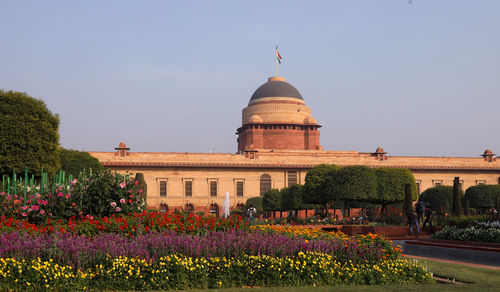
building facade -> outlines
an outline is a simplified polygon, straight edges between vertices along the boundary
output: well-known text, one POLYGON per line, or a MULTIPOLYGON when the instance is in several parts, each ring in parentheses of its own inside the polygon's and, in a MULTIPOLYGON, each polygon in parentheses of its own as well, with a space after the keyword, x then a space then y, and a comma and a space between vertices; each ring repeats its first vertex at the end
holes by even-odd
POLYGON ((299 91, 281 77, 272 77, 255 91, 242 113, 242 125, 236 130, 238 149, 237 154, 207 153, 139 152, 131 152, 125 143, 121 143, 113 152, 89 152, 106 167, 120 172, 143 173, 148 187, 147 198, 147 207, 168 210, 175 208, 207 212, 219 215, 226 193, 229 194, 231 208, 241 208, 248 198, 261 196, 271 188, 281 188, 304 182, 307 171, 318 164, 336 164, 340 166, 361 165, 376 167, 409 168, 415 176, 419 193, 430 187, 441 185, 452 185, 454 177, 460 177, 462 190, 478 184, 500 184, 500 162, 490 149, 477 157, 447 157, 391 156, 380 147, 371 153, 352 151, 325 151, 320 145, 320 126, 313 117, 311 109, 307 107, 299 91))

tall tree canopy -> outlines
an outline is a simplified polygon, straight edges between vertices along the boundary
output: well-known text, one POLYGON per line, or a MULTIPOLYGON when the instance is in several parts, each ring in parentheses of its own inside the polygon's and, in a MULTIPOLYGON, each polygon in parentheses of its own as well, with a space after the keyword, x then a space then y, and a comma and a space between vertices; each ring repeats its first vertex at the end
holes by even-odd
POLYGON ((49 173, 53 173, 60 169, 59 142, 59 135, 58 131, 59 123, 59 117, 48 109, 43 101, 32 97, 24 93, 11 91, 6 91, 0 90, 0 174, 7 174, 12 173, 12 171, 23 172, 26 166, 30 173, 40 173, 42 168, 49 173))
POLYGON ((377 182, 377 194, 372 201, 378 203, 385 205, 404 201, 405 197, 405 185, 410 183, 412 191, 413 199, 415 201, 418 197, 415 179, 410 170, 402 168, 393 168, 382 167, 373 169, 377 182))
POLYGON ((365 166, 346 166, 348 167, 343 167, 332 176, 326 180, 327 186, 325 190, 327 194, 328 199, 332 202, 340 200, 359 201, 372 201, 376 196, 377 181, 373 170, 365 166))
POLYGON ((278 189, 272 189, 267 192, 263 195, 262 201, 263 209, 266 211, 278 211, 282 210, 281 207, 282 195, 278 189))
POLYGON ((328 202, 328 198, 327 198, 323 189, 325 181, 329 176, 333 176, 334 173, 340 169, 337 165, 331 164, 321 164, 316 166, 307 172, 304 185, 303 192, 304 203, 325 204, 328 202))

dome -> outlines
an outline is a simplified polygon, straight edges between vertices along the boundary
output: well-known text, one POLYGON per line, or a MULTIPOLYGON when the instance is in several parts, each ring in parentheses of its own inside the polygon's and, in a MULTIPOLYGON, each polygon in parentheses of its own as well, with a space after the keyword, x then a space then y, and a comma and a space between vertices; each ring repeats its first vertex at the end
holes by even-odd
POLYGON ((251 102, 257 99, 269 97, 285 97, 296 98, 302 100, 303 99, 299 91, 293 86, 285 81, 285 78, 281 77, 270 77, 267 82, 260 86, 253 94, 249 102, 251 102))

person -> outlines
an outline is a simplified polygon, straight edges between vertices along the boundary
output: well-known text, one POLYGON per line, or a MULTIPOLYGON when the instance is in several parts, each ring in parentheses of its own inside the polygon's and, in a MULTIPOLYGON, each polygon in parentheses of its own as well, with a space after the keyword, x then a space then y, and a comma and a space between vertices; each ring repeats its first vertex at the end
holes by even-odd
POLYGON ((432 235, 434 235, 434 231, 432 223, 433 217, 433 213, 431 209, 427 206, 426 206, 424 214, 425 216, 425 221, 424 219, 422 230, 424 230, 427 223, 429 224, 430 231, 432 235))
POLYGON ((423 223, 424 219, 425 203, 421 200, 419 199, 418 203, 416 205, 417 221, 420 222, 420 219, 423 223))
POLYGON ((247 211, 247 215, 251 221, 252 220, 253 220, 254 215, 257 213, 256 208, 252 205, 251 204, 247 211))
POLYGON ((410 234, 413 235, 413 226, 417 227, 416 228, 417 233, 415 235, 417 239, 420 232, 419 225, 417 218, 417 214, 411 210, 407 212, 407 222, 409 226, 410 234))
POLYGON ((498 212, 497 211, 495 207, 493 205, 490 210, 491 215, 494 217, 496 217, 498 212))

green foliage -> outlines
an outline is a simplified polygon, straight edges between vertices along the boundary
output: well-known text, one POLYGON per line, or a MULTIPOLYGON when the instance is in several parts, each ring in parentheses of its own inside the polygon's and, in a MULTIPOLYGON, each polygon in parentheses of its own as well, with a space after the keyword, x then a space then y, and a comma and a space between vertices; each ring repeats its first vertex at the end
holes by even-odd
POLYGON ((408 214, 408 212, 412 212, 413 211, 412 196, 413 196, 412 189, 410 184, 405 184, 405 191, 404 208, 405 214, 408 214))
POLYGON ((455 226, 462 228, 470 226, 480 222, 487 222, 491 220, 491 216, 485 215, 476 215, 474 216, 462 216, 458 217, 454 216, 447 217, 446 221, 446 225, 455 226))
POLYGON ((147 195, 147 185, 145 180, 144 175, 143 173, 137 173, 136 172, 135 179, 138 183, 138 185, 137 185, 140 190, 142 190, 144 196, 146 197, 147 195))
POLYGON ((325 181, 325 194, 326 192, 328 202, 332 202, 340 200, 363 201, 372 201, 376 196, 376 190, 377 182, 373 170, 365 166, 348 166, 342 168, 333 175, 327 177, 325 181))
POLYGON ((59 135, 58 131, 59 123, 59 117, 51 112, 43 101, 34 98, 24 93, 11 91, 6 91, 0 90, 0 174, 10 174, 14 171, 19 173, 24 171, 25 167, 37 174, 40 173, 42 168, 49 173, 52 174, 60 169, 59 144, 59 135))
POLYGON ((476 208, 490 208, 496 204, 497 197, 500 197, 500 185, 479 185, 477 186, 473 186, 468 188, 465 193, 465 199, 469 201, 471 207, 476 208))
POLYGON ((60 156, 61 168, 69 175, 74 175, 72 176, 78 179, 80 172, 84 171, 88 173, 91 168, 92 171, 99 172, 105 170, 99 161, 87 152, 61 148, 60 151, 60 156))
POLYGON ((85 179, 81 179, 73 186, 72 195, 80 205, 82 214, 86 214, 102 218, 114 214, 129 214, 135 212, 141 212, 145 202, 143 192, 138 187, 138 182, 116 173, 107 170, 93 175, 85 179))
MULTIPOLYGON (((426 190, 421 194, 420 199, 424 201, 429 208, 436 211, 441 214, 447 213, 449 211, 449 207, 452 206, 453 196, 453 186, 436 186, 438 187, 433 187, 426 190)), ((462 198, 464 193, 459 189, 459 197, 462 198)))
POLYGON ((300 209, 302 204, 303 186, 301 185, 296 184, 288 188, 284 188, 281 190, 282 196, 282 200, 281 204, 282 210, 298 210, 300 209))
POLYGON ((341 168, 336 165, 332 164, 321 164, 316 166, 307 172, 303 192, 304 194, 303 199, 304 203, 326 204, 323 187, 325 179, 329 176, 331 176, 341 168))
POLYGON ((391 168, 381 167, 373 170, 377 180, 377 195, 373 200, 381 204, 390 204, 404 201, 405 197, 405 185, 410 183, 412 190, 412 199, 417 200, 417 189, 415 179, 410 170, 402 168, 391 168))
POLYGON ((257 210, 257 215, 258 215, 262 214, 264 210, 263 207, 263 198, 261 197, 251 197, 253 198, 248 198, 246 202, 246 206, 245 210, 252 206, 257 210))
POLYGON ((461 202, 461 199, 459 195, 460 187, 460 182, 459 177, 455 177, 454 179, 453 188, 453 202, 452 200, 453 205, 452 209, 454 217, 455 216, 456 216, 460 217, 463 213, 461 202))
POLYGON ((279 190, 275 189, 272 189, 267 192, 264 195, 262 199, 263 210, 268 211, 280 211, 281 209, 282 196, 279 190))

